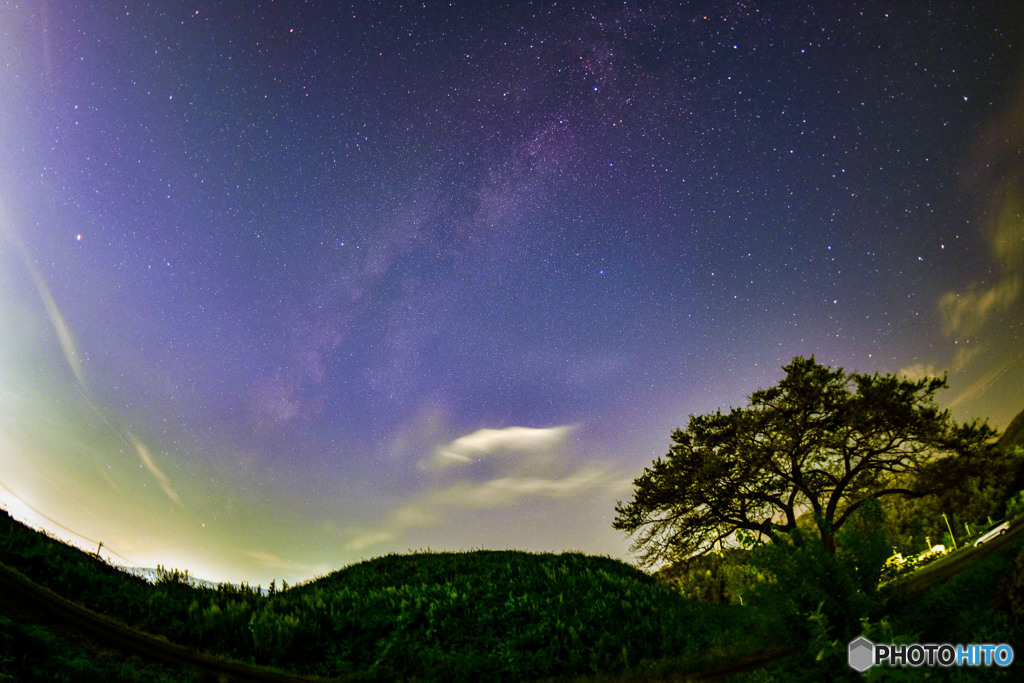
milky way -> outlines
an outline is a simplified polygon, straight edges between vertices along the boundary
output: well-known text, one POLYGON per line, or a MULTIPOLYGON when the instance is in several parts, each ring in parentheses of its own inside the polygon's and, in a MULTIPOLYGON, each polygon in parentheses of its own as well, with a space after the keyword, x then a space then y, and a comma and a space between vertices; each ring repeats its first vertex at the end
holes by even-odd
POLYGON ((1023 407, 1024 165, 1023 8, 1010 1, 986 3, 746 3, 379 3, 4 3, 0 12, 0 500, 16 515, 84 546, 103 540, 118 562, 182 566, 216 580, 304 579, 368 556, 420 548, 508 547, 557 551, 575 549, 627 558, 628 541, 610 528, 615 504, 688 415, 736 405, 781 377, 780 367, 798 354, 853 371, 949 375, 943 402, 961 419, 986 418, 1000 428, 1023 407))

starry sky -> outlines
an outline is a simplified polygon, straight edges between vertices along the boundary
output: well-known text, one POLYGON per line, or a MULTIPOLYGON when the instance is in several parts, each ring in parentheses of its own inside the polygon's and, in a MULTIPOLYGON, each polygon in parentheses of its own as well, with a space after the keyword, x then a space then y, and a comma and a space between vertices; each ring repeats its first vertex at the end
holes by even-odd
POLYGON ((366 557, 418 549, 513 548, 629 556, 628 539, 611 529, 614 506, 690 415, 744 404, 752 391, 778 382, 781 366, 799 354, 851 371, 949 375, 941 401, 960 419, 986 418, 999 429, 1024 407, 1024 5, 1018 2, 435 2, 2 2, 0 6, 0 500, 13 515, 121 563, 182 567, 212 580, 304 580, 366 557))

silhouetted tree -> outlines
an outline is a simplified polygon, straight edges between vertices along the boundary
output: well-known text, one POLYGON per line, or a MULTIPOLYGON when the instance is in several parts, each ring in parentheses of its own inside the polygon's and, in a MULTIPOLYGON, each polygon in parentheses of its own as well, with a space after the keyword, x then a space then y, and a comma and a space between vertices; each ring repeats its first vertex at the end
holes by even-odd
POLYGON ((849 374, 798 356, 783 369, 787 375, 774 387, 754 392, 747 407, 691 418, 687 429, 673 432, 671 449, 636 479, 633 500, 617 504, 614 527, 635 536, 633 547, 648 566, 700 554, 728 541, 741 529, 762 540, 795 530, 798 516, 811 511, 826 551, 835 553, 835 532, 868 500, 889 496, 919 497, 948 486, 996 434, 982 421, 959 425, 933 402, 936 391, 947 386, 945 379, 903 380, 894 375, 849 374), (911 478, 899 475, 927 470, 935 476, 911 478))

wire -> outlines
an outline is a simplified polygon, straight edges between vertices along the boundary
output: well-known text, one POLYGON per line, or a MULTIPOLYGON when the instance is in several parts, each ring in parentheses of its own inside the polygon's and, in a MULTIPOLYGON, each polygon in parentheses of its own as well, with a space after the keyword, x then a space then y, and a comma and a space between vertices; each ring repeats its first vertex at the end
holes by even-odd
MULTIPOLYGON (((109 554, 114 555, 123 560, 129 565, 133 567, 138 567, 138 565, 124 556, 113 550, 103 542, 91 538, 62 524, 48 515, 42 512, 26 501, 11 489, 4 483, 0 480, 0 488, 2 488, 15 499, 37 515, 60 528, 82 539, 98 546, 106 549, 109 554)), ((99 550, 96 551, 98 556, 99 550)))

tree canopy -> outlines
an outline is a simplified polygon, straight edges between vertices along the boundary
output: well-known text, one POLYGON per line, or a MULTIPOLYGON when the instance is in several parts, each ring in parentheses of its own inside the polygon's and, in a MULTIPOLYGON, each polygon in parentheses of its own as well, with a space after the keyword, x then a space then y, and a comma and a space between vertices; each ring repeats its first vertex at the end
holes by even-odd
POLYGON ((633 549, 648 566, 701 554, 732 541, 737 532, 744 531, 762 540, 793 531, 800 516, 811 512, 825 548, 834 553, 836 532, 864 502, 886 496, 915 497, 937 492, 954 481, 959 468, 983 451, 996 432, 983 422, 958 424, 934 403, 935 392, 947 386, 945 379, 927 378, 914 381, 890 375, 848 373, 818 364, 814 358, 794 357, 778 385, 753 393, 746 408, 691 417, 686 430, 675 430, 668 455, 659 458, 636 479, 633 500, 617 504, 613 526, 634 536, 633 549))

